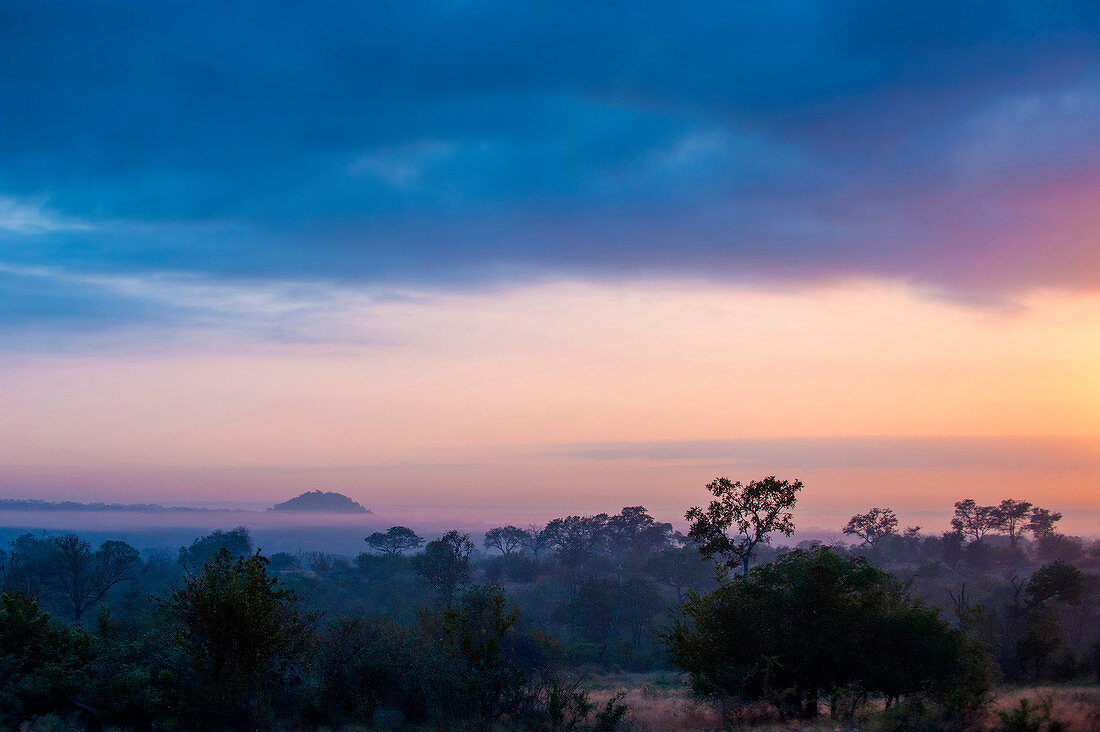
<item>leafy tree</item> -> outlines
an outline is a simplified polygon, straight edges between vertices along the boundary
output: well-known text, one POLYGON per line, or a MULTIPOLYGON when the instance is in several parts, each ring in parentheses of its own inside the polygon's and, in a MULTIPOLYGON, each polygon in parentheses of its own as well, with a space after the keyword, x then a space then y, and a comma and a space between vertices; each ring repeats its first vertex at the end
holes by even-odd
POLYGON ((514 526, 508 526, 493 528, 486 532, 484 539, 484 545, 486 549, 495 548, 505 555, 511 554, 523 546, 529 539, 527 531, 514 526))
POLYGON ((955 514, 951 521, 952 528, 965 538, 969 538, 976 542, 980 542, 988 532, 996 529, 998 525, 997 507, 978 505, 972 498, 954 503, 955 514))
POLYGON ((1080 604, 1084 596, 1085 584, 1085 575, 1077 568, 1063 561, 1055 561, 1040 568, 1034 572, 1028 582, 1024 591, 1029 606, 1033 607, 1041 605, 1053 600, 1072 605, 1080 604))
POLYGON ((269 558, 269 568, 273 571, 278 572, 282 572, 298 568, 303 557, 299 554, 297 555, 286 552, 278 552, 273 554, 269 558))
POLYGON ((616 635, 618 622, 621 611, 621 599, 619 595, 619 583, 612 579, 602 578, 586 578, 578 583, 574 593, 555 610, 552 617, 557 622, 572 627, 587 641, 605 646, 616 635))
MULTIPOLYGON (((154 647, 160 639, 146 631, 155 626, 116 617, 109 606, 102 606, 97 616, 93 641, 94 656, 89 667, 92 690, 88 697, 88 706, 95 709, 96 715, 105 727, 146 730, 156 729, 161 724, 165 710, 162 695, 164 687, 156 672, 164 667, 157 664, 164 659, 155 655, 154 647)), ((131 586, 131 592, 140 591, 136 584, 131 586)))
POLYGON ((1026 528, 1032 507, 1030 502, 1011 499, 1004 499, 994 510, 994 520, 996 529, 1008 535, 1012 548, 1016 547, 1019 539, 1026 528))
POLYGON ((1068 562, 1074 562, 1080 559, 1084 553, 1084 543, 1079 537, 1072 537, 1056 532, 1042 535, 1038 540, 1036 554, 1044 560, 1049 561, 1060 560, 1068 562))
POLYGON ((418 645, 409 630, 391 619, 381 617, 367 618, 355 616, 337 618, 330 622, 321 636, 313 660, 313 683, 317 692, 307 701, 306 720, 311 726, 344 725, 350 723, 370 723, 379 705, 388 704, 398 708, 409 718, 421 718, 428 714, 418 665, 431 666, 433 661, 420 655, 418 645))
POLYGON ((31 598, 36 598, 43 587, 47 584, 50 571, 50 566, 55 547, 53 540, 45 537, 37 537, 29 533, 25 533, 9 541, 10 551, 0 554, 0 582, 0 590, 19 593, 31 598))
POLYGON ((797 550, 781 555, 775 562, 755 567, 748 575, 703 596, 693 595, 665 635, 671 662, 691 675, 692 688, 702 695, 727 695, 746 700, 769 699, 815 716, 821 692, 851 688, 863 693, 880 693, 891 699, 928 689, 948 692, 966 673, 964 638, 933 611, 921 605, 893 575, 873 567, 865 558, 840 555, 823 546, 811 551, 797 550), (786 702, 781 692, 786 688, 794 691, 786 702))
POLYGON ((427 544, 424 551, 413 558, 414 566, 427 581, 430 586, 439 593, 441 599, 446 605, 451 603, 457 590, 469 582, 469 558, 474 546, 467 534, 452 530, 440 538, 427 544))
POLYGON ((543 531, 546 544, 555 550, 555 556, 564 566, 576 569, 595 556, 605 553, 608 545, 608 523, 610 518, 605 512, 592 516, 569 516, 552 520, 543 531))
POLYGON ((865 514, 858 514, 852 517, 843 530, 844 534, 858 536, 870 549, 875 549, 883 539, 896 534, 898 520, 892 509, 875 507, 865 514))
POLYGON ((797 500, 797 494, 803 487, 801 481, 778 480, 774 475, 745 485, 720 476, 705 487, 715 496, 705 511, 698 507, 691 508, 684 517, 691 522, 689 535, 699 546, 700 553, 709 558, 724 557, 727 567, 742 566, 743 574, 748 575, 750 561, 758 545, 768 542, 770 533, 778 533, 788 536, 795 530, 791 511, 797 500))
POLYGON ((1018 675, 1031 680, 1036 680, 1053 676, 1061 676, 1061 680, 1067 680, 1073 673, 1065 673, 1066 660, 1071 655, 1069 639, 1065 629, 1059 621, 1058 614, 1054 608, 1044 605, 1038 605, 1030 608, 1026 615, 1015 646, 1016 654, 1014 661, 1018 668, 1018 675), (1063 667, 1061 675, 1057 673, 1058 665, 1063 667))
POLYGON ((609 517, 607 524, 608 539, 614 551, 623 555, 644 555, 666 548, 670 543, 674 531, 670 523, 658 522, 648 513, 644 506, 623 507, 619 514, 609 517))
POLYGON ((503 590, 494 586, 474 586, 457 596, 454 603, 438 610, 420 609, 414 624, 404 627, 384 618, 341 618, 330 624, 321 641, 316 664, 316 698, 309 702, 309 722, 315 724, 370 723, 375 712, 382 707, 398 708, 409 722, 431 721, 441 729, 498 729, 503 725, 523 729, 563 729, 575 726, 593 711, 583 695, 563 687, 539 650, 531 652, 532 645, 541 649, 540 637, 523 633, 517 610, 509 608, 503 590))
POLYGON ((138 551, 122 541, 108 541, 103 543, 97 551, 93 552, 88 542, 74 534, 68 534, 54 540, 54 546, 50 556, 50 577, 69 604, 74 621, 79 624, 85 612, 103 599, 107 592, 120 583, 133 580, 140 565, 138 551))
POLYGON ((88 671, 93 655, 91 638, 80 628, 66 628, 40 609, 36 601, 17 594, 0 594, 0 725, 22 729, 21 723, 30 722, 43 714, 81 711, 94 726, 98 722, 94 710, 81 700, 89 690, 91 680, 88 671))
MULTIPOLYGON (((15 589, 15 583, 18 578, 23 558, 19 552, 0 549, 0 592, 7 592, 15 589)), ((16 542, 12 539, 11 544, 16 542)))
POLYGON ((451 717, 466 720, 477 720, 487 727, 508 712, 515 712, 526 683, 525 673, 509 654, 508 643, 519 617, 518 611, 508 608, 504 592, 497 586, 475 586, 466 591, 455 605, 446 607, 438 615, 422 612, 420 620, 426 635, 438 639, 442 655, 452 669, 453 681, 436 689, 450 691, 436 705, 448 710, 451 717))
POLYGON ((1064 517, 1060 512, 1052 512, 1047 509, 1036 507, 1031 509, 1026 526, 1026 530, 1032 533, 1036 539, 1041 539, 1052 535, 1056 533, 1055 524, 1064 517))
POLYGON ((204 566, 220 553, 222 549, 227 550, 232 557, 241 557, 251 555, 253 545, 249 530, 243 526, 239 526, 229 531, 215 530, 210 534, 197 539, 188 547, 181 548, 179 552, 179 562, 186 568, 198 568, 204 566))
POLYGON ((505 580, 518 583, 530 583, 536 581, 541 569, 539 563, 524 554, 517 552, 488 558, 480 565, 489 584, 505 580))
POLYGON ((365 539, 369 546, 373 549, 389 556, 397 556, 408 550, 415 549, 424 544, 424 539, 418 535, 410 528, 403 526, 393 526, 385 532, 375 532, 365 539))
POLYGON ((249 729, 269 727, 273 706, 291 688, 307 634, 307 619, 300 613, 294 593, 281 586, 278 580, 267 575, 267 560, 259 554, 236 558, 224 547, 207 565, 186 576, 183 586, 161 604, 170 623, 174 646, 180 656, 176 671, 179 677, 181 697, 177 711, 190 726, 249 729))

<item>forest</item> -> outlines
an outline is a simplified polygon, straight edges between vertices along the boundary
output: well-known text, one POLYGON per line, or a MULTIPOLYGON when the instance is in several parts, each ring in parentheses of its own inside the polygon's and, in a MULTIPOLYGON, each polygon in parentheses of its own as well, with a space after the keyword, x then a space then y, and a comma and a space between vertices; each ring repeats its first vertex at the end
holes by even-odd
POLYGON ((500 526, 476 537, 456 529, 431 539, 401 525, 363 537, 363 551, 355 557, 316 552, 265 554, 245 527, 214 531, 173 552, 145 552, 117 539, 94 545, 76 533, 23 534, 0 551, 0 728, 13 730, 502 729, 823 728, 1056 730, 1100 725, 1100 543, 1060 533, 1062 514, 1015 498, 988 505, 961 498, 945 528, 903 527, 890 507, 870 507, 842 527, 850 542, 788 544, 802 483, 770 476, 745 483, 718 478, 707 486, 711 501, 686 510, 687 534, 655 519, 640 505, 611 514, 564 516, 534 527, 500 526), (1064 708, 1061 695, 1004 695, 1026 688, 1073 689, 1085 710, 1064 708))

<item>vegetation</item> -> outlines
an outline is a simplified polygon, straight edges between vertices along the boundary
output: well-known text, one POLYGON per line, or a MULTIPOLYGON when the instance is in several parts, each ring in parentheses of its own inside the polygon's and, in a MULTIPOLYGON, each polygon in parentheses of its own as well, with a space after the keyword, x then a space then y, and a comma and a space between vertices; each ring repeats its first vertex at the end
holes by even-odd
POLYGON ((424 540, 411 529, 403 526, 393 526, 385 532, 375 532, 365 539, 368 545, 373 549, 389 556, 397 556, 408 550, 418 548, 424 544, 424 540))
POLYGON ((684 536, 637 505, 609 514, 563 516, 540 527, 501 526, 486 533, 481 554, 469 535, 454 530, 427 542, 411 528, 397 526, 366 538, 370 551, 353 558, 317 553, 262 555, 244 526, 199 537, 172 556, 140 552, 119 540, 93 546, 77 535, 21 535, 0 551, 0 729, 38 724, 40 728, 218 729, 384 727, 608 729, 665 724, 651 706, 693 694, 714 711, 684 711, 702 726, 744 725, 829 715, 831 724, 879 729, 1003 728, 1056 729, 1063 719, 1085 719, 1066 694, 1015 696, 1006 704, 990 704, 996 685, 1096 684, 1100 676, 1100 545, 1057 533, 1058 513, 1013 498, 988 506, 960 500, 950 529, 937 536, 904 529, 891 509, 879 506, 852 517, 845 530, 857 540, 852 546, 773 546, 794 529, 790 512, 802 483, 770 477, 744 484, 719 478, 708 486, 713 503, 687 512, 691 532, 684 536))
POLYGON ((971 678, 968 655, 976 652, 961 632, 952 628, 934 611, 915 599, 894 576, 872 566, 865 557, 840 555, 823 546, 812 550, 793 550, 708 594, 692 596, 667 634, 671 662, 690 673, 693 687, 703 696, 725 695, 744 702, 764 698, 781 708, 812 718, 819 713, 819 696, 828 693, 833 710, 846 694, 860 703, 870 695, 882 696, 888 705, 907 695, 930 692, 941 700, 957 689, 968 686, 970 695, 981 700, 991 685, 990 673, 971 678))
POLYGON ((797 500, 797 494, 803 486, 799 481, 786 481, 770 476, 758 481, 753 481, 745 485, 720 477, 706 487, 716 497, 705 511, 698 507, 691 508, 685 516, 691 523, 690 537, 699 544, 700 550, 707 557, 719 556, 725 559, 727 566, 741 565, 744 576, 748 575, 749 565, 758 546, 767 543, 771 534, 778 533, 789 536, 794 532, 793 516, 790 512, 797 500), (736 530, 733 535, 729 533, 732 528, 736 530))

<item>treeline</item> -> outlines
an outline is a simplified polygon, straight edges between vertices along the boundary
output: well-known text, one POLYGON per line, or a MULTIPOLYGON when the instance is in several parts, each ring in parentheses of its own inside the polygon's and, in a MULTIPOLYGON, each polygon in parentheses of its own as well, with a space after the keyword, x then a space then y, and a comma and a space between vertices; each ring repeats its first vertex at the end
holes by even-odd
POLYGON ((37 499, 0 499, 0 511, 25 511, 128 512, 158 513, 163 512, 227 512, 229 509, 170 506, 164 506, 157 504, 110 504, 97 502, 91 503, 85 503, 69 501, 55 502, 49 502, 37 499))
POLYGON ((1100 545, 1058 533, 1059 514, 1014 499, 990 507, 959 500, 949 529, 935 536, 904 528, 888 507, 853 516, 844 530, 859 542, 854 546, 778 545, 794 528, 791 510, 803 485, 770 477, 744 484, 719 478, 707 486, 714 500, 687 512, 690 532, 681 535, 637 505, 612 515, 566 516, 541 526, 493 528, 478 543, 460 530, 429 540, 400 525, 364 538, 366 551, 355 557, 313 553, 261 555, 244 526, 203 536, 173 554, 146 553, 116 540, 94 547, 78 536, 20 536, 0 553, 0 724, 12 727, 50 714, 89 727, 245 729, 403 723, 479 727, 612 729, 628 712, 618 699, 596 709, 579 684, 585 669, 684 670, 694 691, 734 716, 762 706, 780 717, 826 713, 849 718, 873 707, 881 721, 922 718, 931 726, 965 726, 981 714, 994 683, 1097 680, 1100 675, 1100 545))

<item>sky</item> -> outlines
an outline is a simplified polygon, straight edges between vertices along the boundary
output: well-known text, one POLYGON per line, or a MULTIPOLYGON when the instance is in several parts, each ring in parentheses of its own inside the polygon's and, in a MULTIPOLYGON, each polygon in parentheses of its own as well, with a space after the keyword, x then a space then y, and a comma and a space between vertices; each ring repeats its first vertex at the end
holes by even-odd
POLYGON ((1025 498, 1067 513, 1067 530, 1100 532, 1100 6, 1087 3, 408 2, 395 3, 9 2, 0 7, 0 406, 0 497, 178 503, 281 500, 307 489, 341 490, 370 506, 463 520, 493 511, 522 520, 644 504, 666 519, 707 498, 703 486, 718 474, 745 480, 772 474, 804 480, 799 521, 832 528, 873 505, 892 505, 904 523, 942 531, 954 500, 1025 498))

